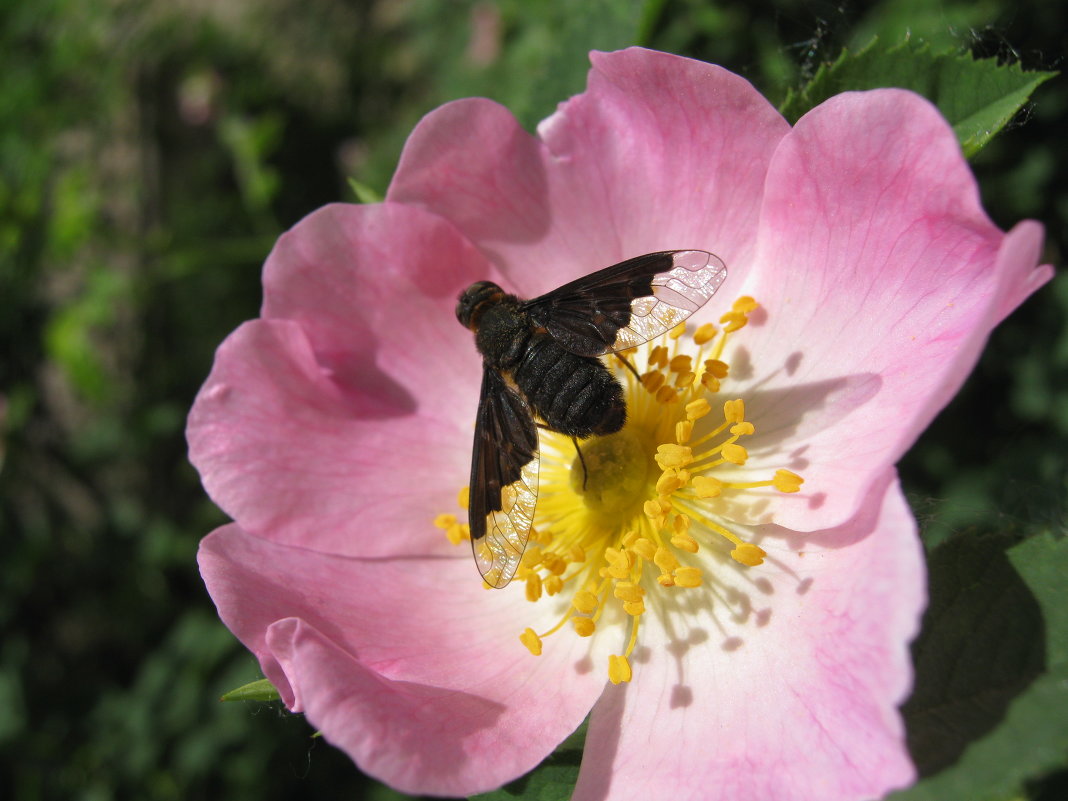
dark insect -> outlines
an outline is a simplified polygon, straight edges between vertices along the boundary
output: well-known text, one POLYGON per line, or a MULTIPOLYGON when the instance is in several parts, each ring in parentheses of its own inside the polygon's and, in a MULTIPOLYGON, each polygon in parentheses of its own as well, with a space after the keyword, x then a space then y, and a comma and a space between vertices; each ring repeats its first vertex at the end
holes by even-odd
POLYGON ((537 501, 539 454, 538 425, 579 439, 618 432, 625 424, 626 410, 622 386, 598 357, 639 345, 671 330, 709 300, 726 278, 726 269, 721 259, 703 250, 678 250, 646 254, 593 273, 531 300, 523 300, 488 281, 475 282, 461 294, 455 313, 460 322, 475 333, 476 346, 483 358, 483 377, 475 430, 469 496, 469 517, 472 545, 478 569, 489 586, 504 587, 514 576, 527 543, 537 501))

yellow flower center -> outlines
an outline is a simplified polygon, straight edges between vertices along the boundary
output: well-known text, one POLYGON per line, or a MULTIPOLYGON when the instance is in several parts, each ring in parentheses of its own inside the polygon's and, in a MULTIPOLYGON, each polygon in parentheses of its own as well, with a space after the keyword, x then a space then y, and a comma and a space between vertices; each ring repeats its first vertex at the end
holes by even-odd
MULTIPOLYGON (((662 592, 701 592, 705 578, 695 559, 702 547, 728 547, 731 558, 748 568, 761 565, 766 554, 759 546, 745 541, 729 525, 729 510, 753 490, 797 492, 804 479, 782 468, 766 479, 742 482, 731 480, 729 468, 746 464, 748 457, 743 441, 756 431, 740 399, 716 399, 731 371, 722 358, 729 337, 745 326, 757 302, 744 296, 721 318, 722 330, 705 323, 688 338, 682 324, 659 341, 619 355, 645 364, 639 379, 613 358, 627 398, 628 420, 621 432, 580 442, 581 458, 569 437, 549 431, 540 432, 541 466, 535 524, 516 576, 531 603, 569 591, 571 602, 554 627, 539 633, 527 627, 519 638, 533 655, 541 654, 543 639, 569 625, 580 638, 593 635, 610 607, 621 609, 628 628, 619 652, 609 657, 608 674, 613 684, 631 680, 630 657, 637 643, 647 600, 662 592)), ((468 527, 448 513, 434 520, 455 545, 470 537, 468 527)), ((460 505, 466 507, 466 489, 460 493, 460 505)))

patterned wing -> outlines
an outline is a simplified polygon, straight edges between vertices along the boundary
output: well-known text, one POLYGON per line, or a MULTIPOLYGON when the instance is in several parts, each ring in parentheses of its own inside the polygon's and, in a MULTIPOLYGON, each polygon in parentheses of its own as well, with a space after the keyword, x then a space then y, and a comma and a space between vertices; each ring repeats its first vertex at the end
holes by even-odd
POLYGON ((474 438, 469 498, 469 519, 473 552, 477 566, 486 583, 495 588, 505 587, 514 576, 525 548, 533 521, 538 488, 539 448, 537 428, 528 404, 497 370, 485 365, 474 438))
POLYGON ((715 255, 701 250, 678 250, 652 253, 636 257, 578 279, 523 304, 535 325, 543 327, 566 349, 580 356, 598 356, 636 346, 665 333, 686 319, 712 297, 725 280, 727 272, 724 263, 715 255))

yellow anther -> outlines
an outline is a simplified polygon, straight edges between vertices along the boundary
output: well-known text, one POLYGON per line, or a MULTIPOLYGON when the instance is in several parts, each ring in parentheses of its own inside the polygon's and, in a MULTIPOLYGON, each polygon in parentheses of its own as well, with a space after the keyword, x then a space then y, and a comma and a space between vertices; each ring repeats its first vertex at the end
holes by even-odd
POLYGON ((751 422, 747 421, 734 424, 730 429, 730 434, 737 436, 744 436, 751 435, 755 432, 755 428, 751 422))
POLYGON ((751 567, 757 566, 763 563, 766 552, 757 546, 749 543, 742 543, 732 550, 730 554, 733 559, 742 564, 751 567))
POLYGON ((618 580, 627 579, 631 574, 631 568, 623 563, 618 563, 604 569, 602 576, 618 580))
POLYGON ((707 476, 695 476, 691 483, 699 498, 710 498, 717 497, 721 494, 723 487, 723 483, 719 480, 715 478, 707 476))
POLYGON ((621 541, 623 548, 629 548, 641 537, 637 531, 630 531, 622 537, 621 541))
POLYGON ((707 372, 702 374, 701 381, 702 386, 710 392, 715 393, 719 391, 721 386, 720 384, 720 380, 711 374, 707 372))
POLYGON ((690 372, 680 373, 674 382, 675 388, 682 389, 690 387, 696 379, 696 374, 691 371, 690 372))
POLYGON ((744 400, 740 399, 736 399, 726 401, 723 408, 725 421, 732 424, 743 422, 745 418, 744 400))
POLYGON ((636 584, 629 581, 622 581, 617 583, 613 591, 614 596, 619 599, 625 601, 638 601, 643 599, 645 593, 640 584, 636 584))
POLYGON ((691 553, 697 553, 699 549, 698 543, 691 536, 684 534, 671 536, 670 541, 672 545, 681 550, 691 553))
POLYGON ((788 493, 798 492, 804 481, 802 477, 788 470, 780 469, 776 471, 773 480, 773 485, 775 489, 781 492, 788 493))
POLYGON ((740 313, 747 314, 759 307, 759 303, 753 298, 749 296, 741 296, 732 304, 732 310, 740 313))
POLYGON ((654 564, 664 573, 670 573, 678 567, 679 563, 677 559, 671 551, 664 546, 659 546, 656 550, 653 560, 654 564))
POLYGON ((656 392, 655 397, 658 402, 665 405, 673 403, 678 400, 678 395, 675 389, 667 385, 659 387, 661 388, 656 392))
POLYGON ((657 578, 658 584, 664 587, 670 587, 675 586, 674 578, 671 573, 662 573, 657 578))
POLYGON ((613 568, 618 568, 628 572, 633 566, 633 555, 627 551, 611 547, 605 548, 605 561, 613 568))
POLYGON ((632 677, 632 671, 626 656, 620 655, 609 655, 609 678, 612 683, 617 685, 624 682, 629 682, 632 677))
POLYGON ((690 372, 692 369, 692 356, 685 354, 680 354, 670 359, 668 366, 671 372, 679 373, 690 372))
POLYGON ((675 533, 683 533, 688 532, 691 524, 691 518, 684 514, 677 514, 672 522, 672 528, 675 533))
POLYGON ((671 339, 676 340, 685 334, 686 330, 686 325, 684 321, 675 326, 668 334, 671 339))
POLYGON ((688 442, 692 434, 693 428, 693 420, 682 420, 675 423, 675 437, 677 443, 682 444, 688 442))
POLYGON ((547 528, 543 529, 535 528, 531 528, 531 539, 535 542, 542 545, 550 545, 554 539, 554 534, 547 528))
POLYGON ((444 513, 435 516, 434 522, 434 526, 446 530, 457 523, 457 519, 455 515, 444 513))
POLYGON ((593 593, 587 590, 579 590, 572 599, 572 606, 578 611, 584 614, 591 614, 597 607, 599 602, 597 596, 593 593))
POLYGON ((702 582, 702 573, 700 569, 695 567, 679 567, 674 571, 675 585, 686 588, 693 588, 701 586, 702 582))
POLYGON ((536 547, 528 547, 521 558, 520 565, 526 568, 533 569, 542 563, 543 556, 543 552, 540 548, 536 547))
POLYGON ((641 382, 643 386, 649 393, 654 394, 663 387, 666 381, 666 376, 661 372, 657 370, 652 370, 641 375, 641 382))
POLYGON ((716 327, 710 323, 705 323, 698 327, 694 334, 693 339, 698 346, 706 344, 714 338, 717 332, 716 327))
POLYGON ((543 566, 551 573, 558 576, 563 574, 566 570, 567 566, 567 561, 555 553, 546 553, 543 558, 543 566))
POLYGON ((668 361, 668 350, 665 346, 659 345, 653 348, 650 353, 648 363, 649 365, 663 367, 667 365, 668 361))
POLYGON ((463 524, 455 523, 446 530, 446 536, 452 545, 459 545, 462 541, 470 539, 470 530, 468 524, 463 524))
POLYGON ((572 563, 582 563, 586 561, 586 557, 585 550, 577 543, 573 543, 568 549, 568 557, 572 563))
POLYGON ((554 575, 548 575, 543 581, 543 587, 547 595, 554 596, 563 590, 563 581, 560 576, 554 575))
POLYGON ((542 579, 538 573, 531 571, 526 580, 525 594, 528 601, 535 602, 539 600, 542 594, 542 579))
POLYGON ((574 630, 579 637, 589 637, 596 631, 596 624, 591 618, 585 617, 576 617, 571 618, 574 630))
POLYGON ((469 508, 469 487, 464 486, 459 492, 457 499, 458 505, 465 510, 469 508))
POLYGON ((643 600, 639 600, 635 601, 625 601, 623 604, 624 611, 629 615, 634 616, 639 616, 645 612, 645 608, 643 600))
POLYGON ((670 469, 662 474, 656 485, 656 490, 659 495, 669 495, 684 485, 679 478, 677 471, 670 469))
POLYGON ((746 314, 734 311, 729 311, 720 318, 720 322, 724 324, 724 331, 729 334, 741 329, 747 324, 748 320, 746 314))
POLYGON ((732 443, 722 445, 721 454, 725 460, 737 465, 744 465, 748 457, 747 450, 742 446, 732 443))
POLYGON ((538 656, 542 654, 542 642, 539 636, 529 627, 524 630, 519 639, 523 644, 533 655, 538 656))
POLYGON ((693 461, 693 453, 691 448, 687 446, 669 443, 663 443, 657 447, 657 453, 655 459, 662 469, 666 469, 672 467, 684 467, 693 461))
POLYGON ((721 360, 715 359, 708 359, 704 361, 704 366, 707 373, 719 379, 726 378, 729 372, 729 365, 721 360))
POLYGON ((633 552, 641 558, 647 561, 651 561, 655 555, 656 547, 652 541, 646 538, 641 537, 630 546, 633 552))
POLYGON ((711 410, 711 405, 705 398, 700 398, 686 404, 685 408, 687 421, 695 421, 707 415, 711 410))

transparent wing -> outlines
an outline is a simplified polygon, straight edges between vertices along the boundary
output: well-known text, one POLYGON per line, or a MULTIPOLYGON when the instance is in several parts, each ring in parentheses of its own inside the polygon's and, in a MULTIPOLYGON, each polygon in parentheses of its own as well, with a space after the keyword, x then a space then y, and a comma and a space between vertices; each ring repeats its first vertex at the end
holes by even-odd
POLYGON ((728 271, 720 258, 708 252, 697 250, 678 250, 652 253, 636 257, 578 279, 544 295, 526 302, 523 307, 536 326, 544 327, 564 348, 580 356, 598 356, 636 346, 665 333, 686 319, 712 297, 725 280, 728 271))
POLYGON ((494 368, 484 367, 482 385, 474 438, 469 496, 469 519, 473 554, 481 575, 490 587, 501 588, 508 584, 514 576, 526 546, 533 520, 537 500, 539 457, 537 428, 528 404, 494 368))

